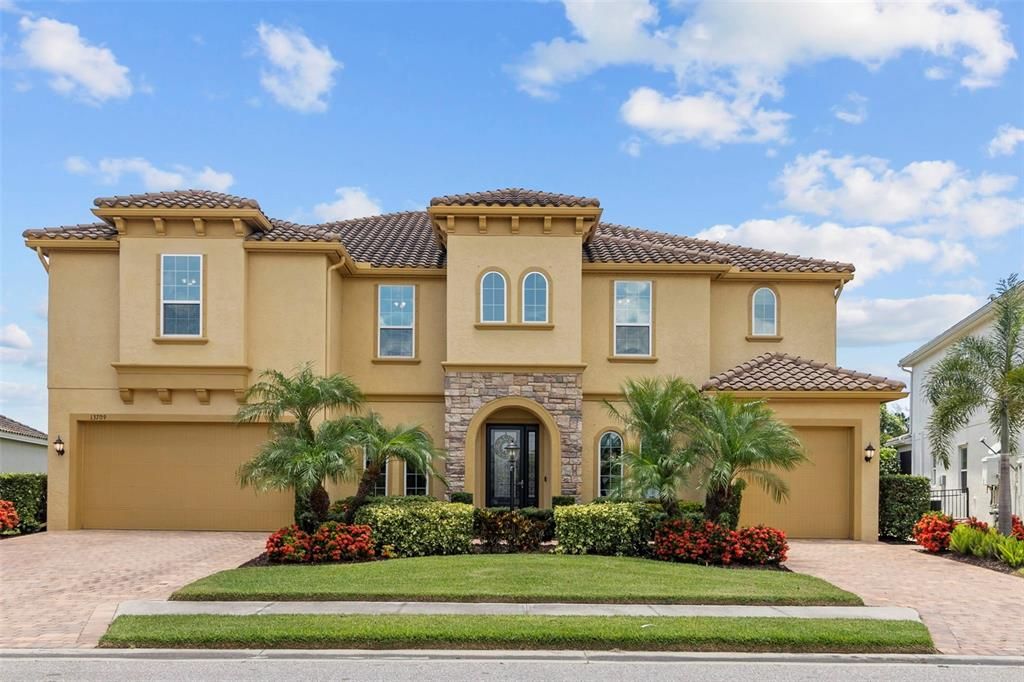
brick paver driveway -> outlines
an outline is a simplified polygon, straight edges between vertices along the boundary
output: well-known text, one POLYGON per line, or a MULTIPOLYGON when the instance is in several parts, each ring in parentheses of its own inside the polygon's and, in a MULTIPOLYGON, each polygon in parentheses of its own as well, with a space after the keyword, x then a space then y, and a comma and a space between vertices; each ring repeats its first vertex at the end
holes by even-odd
POLYGON ((1024 579, 920 552, 916 546, 844 541, 805 541, 793 540, 788 565, 792 570, 819 577, 860 596, 867 605, 905 606, 916 609, 929 629, 937 648, 946 654, 999 655, 1024 655, 1024 579))
POLYGON ((180 586, 213 572, 238 566, 261 552, 266 535, 261 533, 149 531, 74 531, 43 533, 0 541, 0 647, 94 647, 113 615, 118 602, 130 599, 164 599, 180 586))

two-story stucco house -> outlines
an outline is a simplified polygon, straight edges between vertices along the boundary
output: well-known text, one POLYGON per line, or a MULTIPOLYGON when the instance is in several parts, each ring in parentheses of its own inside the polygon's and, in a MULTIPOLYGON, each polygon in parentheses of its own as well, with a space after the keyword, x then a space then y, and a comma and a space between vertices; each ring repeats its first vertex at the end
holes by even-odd
MULTIPOLYGON (((388 422, 421 423, 447 453, 444 471, 452 491, 470 491, 477 505, 550 505, 554 495, 572 495, 585 502, 607 492, 617 476, 610 463, 622 446, 620 426, 605 409, 628 377, 676 374, 703 387, 768 400, 778 415, 798 429, 810 461, 787 476, 793 490, 788 504, 776 504, 753 486, 745 496, 742 523, 773 523, 796 537, 876 539, 878 460, 865 461, 865 447, 878 444, 878 403, 904 396, 902 383, 835 367, 837 297, 853 275, 852 266, 603 223, 597 199, 513 189, 434 198, 427 209, 304 227, 268 217, 254 200, 200 190, 96 199, 98 223, 25 231, 26 245, 36 251, 49 273, 49 425, 67 444, 63 457, 50 451, 50 528, 272 529, 290 521, 291 495, 258 495, 238 487, 234 472, 266 435, 266 426, 231 423, 243 393, 263 368, 290 369, 311 360, 319 372, 348 374, 388 422), (504 461, 507 443, 517 443, 522 452, 514 484, 504 461)), ((386 471, 379 492, 447 494, 416 471, 386 471)))

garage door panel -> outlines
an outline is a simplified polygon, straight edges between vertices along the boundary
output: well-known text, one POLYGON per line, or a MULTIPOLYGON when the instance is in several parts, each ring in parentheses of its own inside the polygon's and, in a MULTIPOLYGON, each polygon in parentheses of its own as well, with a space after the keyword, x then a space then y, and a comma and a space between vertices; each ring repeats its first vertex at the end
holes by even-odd
POLYGON ((795 430, 804 445, 808 461, 791 472, 777 472, 789 484, 790 494, 787 500, 777 503, 754 480, 749 483, 743 497, 740 522, 743 526, 763 524, 782 529, 792 538, 850 538, 852 533, 851 514, 852 507, 851 488, 853 459, 852 454, 852 430, 848 428, 820 428, 802 427, 795 430))
POLYGON ((80 507, 83 528, 221 530, 272 530, 291 522, 293 499, 291 493, 261 493, 239 487, 236 476, 238 465, 251 458, 266 436, 266 427, 259 425, 238 425, 227 423, 102 422, 83 425, 80 507))

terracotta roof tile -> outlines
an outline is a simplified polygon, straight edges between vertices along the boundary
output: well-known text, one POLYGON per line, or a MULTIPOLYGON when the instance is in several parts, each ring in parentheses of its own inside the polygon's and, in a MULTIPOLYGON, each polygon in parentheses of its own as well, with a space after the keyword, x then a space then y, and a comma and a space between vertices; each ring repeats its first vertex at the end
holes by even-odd
POLYGON ((115 228, 105 223, 92 223, 57 227, 28 229, 23 232, 23 237, 27 239, 78 239, 111 240, 115 239, 117 233, 115 228))
POLYGON ((32 438, 47 439, 47 434, 37 430, 3 415, 0 415, 0 432, 2 432, 24 437, 32 438))
POLYGON ((510 206, 553 206, 588 207, 600 207, 599 199, 565 194, 551 193, 520 188, 506 188, 472 193, 447 195, 431 198, 430 206, 458 206, 481 205, 510 206))
POLYGON ((592 263, 659 263, 728 264, 728 259, 723 256, 670 245, 651 242, 638 236, 622 237, 605 235, 591 239, 583 248, 583 259, 592 263))
POLYGON ((340 235, 331 231, 324 226, 318 225, 307 226, 281 220, 271 219, 272 230, 264 232, 255 232, 246 237, 247 241, 316 242, 340 242, 340 235))
POLYGON ((883 377, 846 369, 825 363, 780 353, 766 353, 716 375, 702 385, 704 390, 733 391, 902 391, 905 387, 904 383, 883 377))
POLYGON ((200 208, 238 208, 261 209, 256 200, 207 190, 190 189, 174 191, 126 195, 95 198, 94 205, 101 208, 168 208, 177 209, 200 208))

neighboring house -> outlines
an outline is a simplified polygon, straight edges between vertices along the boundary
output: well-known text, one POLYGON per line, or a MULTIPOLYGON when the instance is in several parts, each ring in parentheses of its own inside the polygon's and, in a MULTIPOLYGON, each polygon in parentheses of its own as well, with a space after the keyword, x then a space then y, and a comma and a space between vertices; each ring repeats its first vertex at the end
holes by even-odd
MULTIPOLYGON (((994 433, 983 410, 976 411, 971 417, 967 427, 955 433, 951 439, 950 466, 944 469, 932 455, 927 433, 932 407, 923 390, 929 372, 958 340, 968 336, 989 336, 992 332, 995 305, 989 302, 900 360, 899 365, 911 372, 910 435, 912 454, 912 473, 928 477, 932 485, 933 504, 958 517, 972 515, 991 524, 997 506, 998 458, 981 440, 998 451, 1000 439, 994 433)), ((1011 460, 1011 493, 1013 513, 1021 514, 1021 457, 1011 460)))
MULTIPOLYGON (((755 485, 747 489, 742 522, 779 525, 793 536, 876 539, 878 462, 864 460, 865 446, 879 443, 879 403, 905 396, 903 383, 836 368, 836 299, 853 274, 852 266, 603 223, 597 199, 514 189, 434 198, 427 209, 305 226, 266 217, 256 201, 207 191, 184 191, 96 199, 97 224, 29 230, 23 235, 49 272, 49 429, 67 443, 65 456, 50 455, 50 528, 271 529, 292 517, 292 496, 240 490, 235 472, 266 436, 266 425, 234 425, 238 401, 263 368, 289 370, 310 360, 318 372, 348 374, 366 393, 367 406, 392 423, 421 423, 448 455, 442 467, 451 491, 470 491, 477 505, 551 505, 553 495, 572 495, 584 502, 611 491, 619 476, 613 465, 624 436, 603 402, 616 400, 627 377, 676 374, 704 387, 768 400, 779 415, 797 428, 811 462, 784 476, 793 488, 789 502, 777 505, 755 485), (508 466, 509 445, 520 449, 514 476, 508 466)), ((447 493, 442 484, 393 465, 382 477, 381 491, 447 493)), ((350 483, 331 495, 351 493, 350 483)))
POLYGON ((909 432, 903 434, 884 443, 885 447, 890 447, 896 450, 898 456, 899 466, 899 473, 906 475, 913 473, 912 444, 912 436, 909 432))
POLYGON ((47 473, 47 434, 0 414, 0 473, 47 473))

